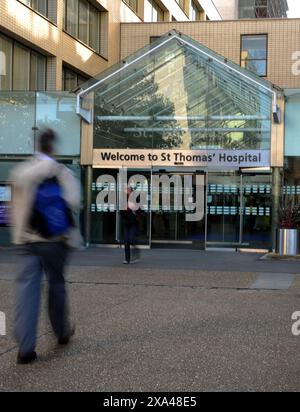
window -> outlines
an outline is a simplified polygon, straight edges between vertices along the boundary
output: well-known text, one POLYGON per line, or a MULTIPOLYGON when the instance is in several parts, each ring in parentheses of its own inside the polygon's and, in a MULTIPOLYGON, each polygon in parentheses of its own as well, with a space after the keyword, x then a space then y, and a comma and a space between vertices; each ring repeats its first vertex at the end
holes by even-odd
POLYGON ((7 91, 11 90, 16 91, 31 91, 40 90, 42 91, 46 89, 46 57, 0 34, 0 91, 7 91))
POLYGON ((202 14, 197 4, 193 1, 191 3, 191 20, 193 21, 197 21, 204 20, 203 18, 202 20, 203 13, 202 11, 202 14))
POLYGON ((3 36, 0 35, 0 91, 7 90, 11 90, 12 88, 12 60, 13 42, 3 36))
POLYGON ((97 8, 92 5, 86 0, 65 0, 65 29, 69 34, 78 39, 90 47, 98 53, 100 53, 100 26, 101 12, 97 8))
POLYGON ((90 79, 87 77, 85 77, 70 69, 65 67, 63 67, 63 79, 62 90, 65 91, 71 91, 82 85, 84 83, 90 79))
POLYGON ((238 11, 240 20, 241 19, 263 18, 267 18, 270 17, 269 14, 269 9, 268 0, 239 0, 238 11))
POLYGON ((185 0, 176 0, 176 1, 183 11, 184 9, 185 11, 185 0))
POLYGON ((241 66, 261 76, 267 76, 267 35, 243 35, 241 43, 241 66))
POLYGON ((89 34, 89 23, 88 25, 89 17, 89 10, 88 3, 84 0, 79 0, 79 6, 78 4, 79 10, 79 31, 78 36, 80 40, 86 44, 88 44, 89 34))
POLYGON ((47 17, 48 17, 48 0, 20 0, 21 2, 37 11, 43 15, 47 17))
POLYGON ((124 0, 125 3, 133 10, 137 13, 138 9, 138 0, 124 0))
POLYGON ((160 36, 151 36, 150 39, 150 44, 152 44, 156 42, 156 41, 160 39, 160 36))
POLYGON ((145 21, 150 22, 159 22, 164 21, 164 12, 158 5, 154 0, 145 0, 145 21))

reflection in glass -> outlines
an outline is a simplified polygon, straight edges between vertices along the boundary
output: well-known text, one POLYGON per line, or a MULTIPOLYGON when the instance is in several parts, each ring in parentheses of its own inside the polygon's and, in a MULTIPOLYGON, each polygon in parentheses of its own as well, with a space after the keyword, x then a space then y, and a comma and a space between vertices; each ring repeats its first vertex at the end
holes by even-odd
POLYGON ((66 156, 79 156, 80 152, 80 120, 76 113, 76 97, 68 93, 37 93, 36 123, 38 128, 49 127, 56 131, 59 137, 58 154, 66 156))
POLYGON ((1 106, 0 115, 0 154, 9 155, 29 155, 34 153, 34 138, 32 128, 35 123, 35 93, 2 92, 0 95, 0 102, 1 106))
POLYGON ((123 63, 100 76, 104 79, 110 73, 109 79, 102 82, 95 90, 94 131, 94 148, 210 149, 230 149, 234 150, 253 149, 270 149, 271 110, 272 93, 267 90, 266 85, 270 86, 255 76, 251 82, 251 73, 247 72, 247 77, 243 76, 244 71, 238 66, 225 60, 200 44, 182 35, 183 42, 174 37, 167 41, 166 35, 126 60, 126 66, 119 70, 123 63), (127 63, 136 61, 131 66, 127 63), (139 57, 145 52, 145 57, 139 57), (208 58, 210 54, 213 58, 208 58))

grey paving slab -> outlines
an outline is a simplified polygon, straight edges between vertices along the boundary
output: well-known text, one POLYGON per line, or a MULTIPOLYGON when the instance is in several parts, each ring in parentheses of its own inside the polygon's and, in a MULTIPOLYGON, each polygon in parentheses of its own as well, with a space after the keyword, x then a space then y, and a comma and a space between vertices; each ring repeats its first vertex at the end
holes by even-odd
MULTIPOLYGON (((210 266, 211 256, 202 255, 204 269, 195 268, 199 261, 190 266, 167 264, 166 256, 156 252, 151 255, 145 254, 141 264, 128 267, 121 266, 119 251, 97 256, 94 251, 81 261, 73 259, 68 270, 68 286, 72 317, 76 325, 76 334, 71 345, 63 349, 58 348, 50 328, 46 309, 47 289, 44 284, 42 313, 40 318, 37 349, 39 361, 31 366, 21 367, 15 364, 17 350, 13 337, 14 287, 13 280, 18 267, 15 261, 5 262, 0 259, 0 309, 6 313, 8 322, 8 335, 0 338, 0 391, 221 391, 300 391, 300 379, 299 338, 292 335, 292 314, 300 309, 300 276, 292 271, 255 271, 251 265, 255 259, 252 255, 238 258, 240 263, 224 261, 222 271, 210 266), (149 262, 156 257, 160 264, 149 262), (243 270, 238 269, 243 257, 243 270), (263 274, 269 274, 266 279, 259 278, 263 274), (255 282, 259 288, 251 289, 255 282)), ((181 258, 188 260, 192 255, 181 252, 181 258)))
MULTIPOLYGON (((300 274, 300 268, 299 261, 283 261, 261 260, 262 254, 250 253, 209 252, 198 250, 151 249, 142 251, 142 260, 139 266, 145 268, 152 269, 173 269, 211 271, 236 271, 244 273, 249 271, 259 273, 287 273, 300 274)), ((123 251, 120 249, 109 249, 93 247, 84 251, 72 254, 71 266, 93 267, 121 268, 123 260, 123 251)), ((0 250, 0 264, 17 264, 20 260, 20 253, 13 249, 0 250)), ((5 276, 9 277, 9 267, 5 276)))
POLYGON ((276 273, 264 273, 259 275, 259 276, 256 280, 251 287, 251 289, 257 289, 280 290, 285 290, 289 289, 292 285, 295 279, 295 275, 291 274, 283 273, 284 274, 276 273))

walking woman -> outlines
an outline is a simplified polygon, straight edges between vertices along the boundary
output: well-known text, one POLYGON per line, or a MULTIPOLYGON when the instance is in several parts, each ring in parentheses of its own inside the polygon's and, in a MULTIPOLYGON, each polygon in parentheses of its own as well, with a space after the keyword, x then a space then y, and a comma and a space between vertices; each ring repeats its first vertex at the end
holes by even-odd
POLYGON ((127 190, 127 194, 128 198, 127 203, 127 210, 121 212, 122 219, 124 228, 124 235, 125 257, 124 264, 136 263, 140 260, 140 255, 139 251, 136 246, 136 240, 138 235, 139 227, 139 212, 140 214, 139 206, 135 200, 131 199, 131 194, 133 193, 133 189, 130 186, 127 190))

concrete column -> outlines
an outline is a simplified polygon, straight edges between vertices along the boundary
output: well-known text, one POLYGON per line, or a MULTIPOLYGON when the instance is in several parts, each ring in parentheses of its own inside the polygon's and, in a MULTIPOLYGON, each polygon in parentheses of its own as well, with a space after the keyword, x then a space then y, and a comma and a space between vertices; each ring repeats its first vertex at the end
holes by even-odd
POLYGON ((85 169, 85 184, 84 189, 85 195, 84 216, 84 240, 87 248, 88 246, 89 248, 91 241, 91 216, 92 194, 92 188, 93 170, 92 166, 86 166, 85 169))
POLYGON ((282 191, 282 168, 276 167, 275 166, 272 170, 272 197, 273 201, 272 208, 272 249, 274 253, 276 249, 276 238, 278 223, 279 213, 281 205, 282 191))

